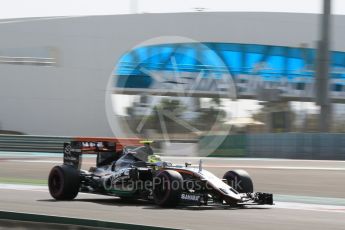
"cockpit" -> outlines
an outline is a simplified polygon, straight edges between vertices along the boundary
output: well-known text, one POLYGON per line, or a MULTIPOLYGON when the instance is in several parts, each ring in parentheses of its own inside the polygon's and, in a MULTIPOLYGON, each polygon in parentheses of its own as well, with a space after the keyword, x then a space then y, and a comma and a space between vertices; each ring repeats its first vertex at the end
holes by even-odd
POLYGON ((115 163, 114 171, 118 170, 122 168, 127 168, 135 164, 136 166, 140 166, 142 164, 143 167, 145 167, 147 162, 150 155, 153 155, 153 151, 151 147, 149 145, 145 145, 145 146, 136 147, 132 146, 128 146, 123 149, 123 151, 122 155, 115 163))

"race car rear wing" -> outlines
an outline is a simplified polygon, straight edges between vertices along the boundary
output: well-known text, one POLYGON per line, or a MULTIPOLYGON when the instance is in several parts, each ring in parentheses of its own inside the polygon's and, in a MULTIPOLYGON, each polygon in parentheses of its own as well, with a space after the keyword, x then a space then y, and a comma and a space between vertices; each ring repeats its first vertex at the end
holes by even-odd
POLYGON ((108 164, 116 160, 121 156, 122 150, 125 146, 140 146, 140 140, 132 138, 130 139, 108 138, 86 137, 79 137, 72 141, 64 143, 63 152, 63 162, 65 165, 69 165, 77 169, 80 169, 82 164, 82 155, 87 154, 96 154, 97 156, 96 165, 97 167, 108 164))

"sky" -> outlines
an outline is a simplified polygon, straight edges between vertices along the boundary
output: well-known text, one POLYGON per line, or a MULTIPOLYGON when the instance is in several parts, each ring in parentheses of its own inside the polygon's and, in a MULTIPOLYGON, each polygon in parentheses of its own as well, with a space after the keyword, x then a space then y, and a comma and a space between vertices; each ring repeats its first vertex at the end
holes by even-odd
MULTIPOLYGON (((252 11, 275 12, 289 12, 312 13, 320 13, 322 6, 322 0, 0 0, 1 5, 0 10, 0 19, 11 18, 35 17, 60 16, 71 16, 94 15, 121 14, 136 13, 155 13, 178 12, 186 12, 199 10, 208 11, 252 11)), ((345 0, 333 0, 333 14, 345 14, 345 0)))

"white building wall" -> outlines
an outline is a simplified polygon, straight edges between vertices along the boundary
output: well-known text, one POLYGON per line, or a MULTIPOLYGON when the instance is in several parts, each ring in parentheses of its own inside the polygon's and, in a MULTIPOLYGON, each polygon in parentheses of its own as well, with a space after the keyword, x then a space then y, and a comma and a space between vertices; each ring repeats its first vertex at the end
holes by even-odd
MULTIPOLYGON (((0 122, 3 129, 21 131, 29 134, 52 135, 86 135, 101 136, 124 135, 117 126, 116 119, 110 107, 110 96, 111 90, 106 91, 107 87, 111 85, 110 77, 115 64, 124 53, 146 40, 163 36, 180 36, 202 42, 220 42, 243 43, 290 46, 298 46, 302 43, 306 43, 313 47, 316 43, 318 18, 314 15, 303 14, 255 13, 204 13, 150 14, 103 16, 23 20, 0 21, 0 50, 13 48, 52 47, 56 50, 57 66, 49 67, 26 65, 20 65, 0 64, 0 122), (114 121, 109 124, 108 117, 114 121)), ((333 49, 338 50, 345 50, 344 16, 337 16, 333 49)), ((151 43, 160 43, 177 42, 178 38, 152 40, 151 43)))

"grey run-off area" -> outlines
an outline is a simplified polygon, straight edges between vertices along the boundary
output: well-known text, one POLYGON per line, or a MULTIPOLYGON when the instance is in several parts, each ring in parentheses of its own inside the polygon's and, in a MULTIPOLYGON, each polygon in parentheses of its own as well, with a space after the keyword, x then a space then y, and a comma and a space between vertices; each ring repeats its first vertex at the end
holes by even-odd
MULTIPOLYGON (((56 202, 50 196, 44 184, 50 169, 54 165, 61 164, 61 158, 54 155, 16 153, 2 153, 0 157, 0 182, 2 186, 0 190, 0 203, 2 208, 8 211, 44 213, 43 214, 95 219, 108 221, 161 226, 186 229, 208 229, 217 223, 217 229, 227 229, 231 226, 243 229, 299 229, 303 228, 310 229, 343 229, 343 222, 345 215, 345 187, 342 182, 345 175, 345 161, 339 161, 278 160, 274 159, 204 158, 204 167, 219 176, 231 168, 242 168, 248 171, 253 178, 256 191, 273 192, 276 196, 276 205, 272 207, 265 206, 236 209, 213 207, 188 207, 173 209, 162 209, 142 201, 136 201, 126 202, 116 198, 85 194, 80 194, 73 202, 56 202), (26 184, 25 186, 16 185, 16 183, 26 184), (5 184, 13 184, 6 188, 5 184)), ((177 163, 183 163, 187 161, 196 164, 199 158, 189 157, 166 157, 163 159, 177 163)), ((89 157, 83 163, 86 168, 91 166, 94 162, 95 158, 89 157)))

